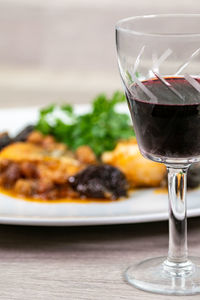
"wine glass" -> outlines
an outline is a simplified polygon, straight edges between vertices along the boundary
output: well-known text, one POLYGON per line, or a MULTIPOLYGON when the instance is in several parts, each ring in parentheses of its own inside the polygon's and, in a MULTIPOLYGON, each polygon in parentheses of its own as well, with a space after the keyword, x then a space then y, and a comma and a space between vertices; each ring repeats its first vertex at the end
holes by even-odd
POLYGON ((166 15, 151 15, 127 18, 118 22, 116 26, 116 41, 119 67, 140 151, 144 157, 154 161, 163 163, 167 166, 168 176, 169 218, 169 245, 168 256, 148 259, 128 268, 125 275, 129 283, 140 289, 161 294, 188 295, 200 293, 200 258, 194 257, 188 257, 187 242, 186 198, 187 170, 192 163, 200 161, 200 30, 198 24, 200 24, 200 14, 168 14, 166 15))

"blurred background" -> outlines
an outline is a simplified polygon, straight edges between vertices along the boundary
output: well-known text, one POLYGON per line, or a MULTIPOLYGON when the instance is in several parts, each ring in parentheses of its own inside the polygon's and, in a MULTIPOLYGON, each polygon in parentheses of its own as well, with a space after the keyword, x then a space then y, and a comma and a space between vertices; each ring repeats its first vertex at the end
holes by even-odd
POLYGON ((89 103, 95 95, 101 92, 105 92, 109 95, 117 89, 123 89, 119 76, 116 58, 114 26, 119 19, 135 15, 162 13, 200 13, 200 0, 171 0, 165 1, 155 0, 40 0, 0 0, 0 107, 44 105, 52 102, 89 103))

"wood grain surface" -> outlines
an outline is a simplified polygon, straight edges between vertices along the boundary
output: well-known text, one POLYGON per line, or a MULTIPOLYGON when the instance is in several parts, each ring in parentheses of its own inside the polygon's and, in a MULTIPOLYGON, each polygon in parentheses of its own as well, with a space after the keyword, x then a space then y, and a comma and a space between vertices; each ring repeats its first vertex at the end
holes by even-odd
MULTIPOLYGON (((60 227, 56 228, 50 227, 34 227, 0 226, 0 299, 7 300, 30 300, 42 299, 49 300, 59 299, 76 300, 85 300, 136 299, 153 300, 176 299, 179 297, 156 295, 137 290, 126 283, 123 278, 123 273, 127 266, 142 259, 158 255, 165 255, 167 251, 168 237, 168 227, 167 222, 162 222, 158 223, 151 223, 126 225, 82 227, 60 227)), ((200 218, 189 219, 189 239, 190 253, 194 255, 200 255, 200 242, 199 238, 200 222, 200 218)), ((194 296, 181 297, 181 299, 200 299, 200 295, 194 296)))

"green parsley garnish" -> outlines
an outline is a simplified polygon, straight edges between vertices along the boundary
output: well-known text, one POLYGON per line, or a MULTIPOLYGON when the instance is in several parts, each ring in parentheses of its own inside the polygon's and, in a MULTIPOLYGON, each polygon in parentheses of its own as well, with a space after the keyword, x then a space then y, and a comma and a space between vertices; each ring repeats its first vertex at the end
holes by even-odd
POLYGON ((135 135, 130 123, 130 119, 128 115, 124 113, 120 113, 115 110, 117 104, 124 102, 125 98, 124 93, 117 91, 113 95, 109 100, 105 94, 100 94, 93 100, 91 112, 81 115, 75 114, 73 107, 67 104, 59 106, 57 105, 51 105, 41 110, 39 120, 35 128, 46 135, 51 134, 59 141, 67 144, 70 149, 74 150, 82 145, 87 145, 91 147, 97 156, 99 156, 106 151, 113 150, 118 140, 123 139, 127 139, 135 135))

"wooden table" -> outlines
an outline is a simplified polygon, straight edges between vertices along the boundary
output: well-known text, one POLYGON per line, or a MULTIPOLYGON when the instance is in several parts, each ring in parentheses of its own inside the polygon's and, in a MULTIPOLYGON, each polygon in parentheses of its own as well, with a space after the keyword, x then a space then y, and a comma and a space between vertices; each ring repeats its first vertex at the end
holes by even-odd
MULTIPOLYGON (((163 296, 151 294, 137 290, 126 283, 123 278, 123 273, 126 267, 133 262, 149 257, 157 255, 165 255, 167 250, 168 238, 168 229, 167 222, 155 223, 123 225, 84 227, 54 227, 34 227, 0 226, 0 300, 30 300, 43 299, 52 300, 56 299, 79 300, 92 300, 145 299, 159 300, 170 299, 178 299, 178 297, 163 296)), ((200 255, 200 241, 199 237, 200 223, 200 218, 195 218, 188 221, 190 252, 194 255, 200 255)), ((182 297, 180 299, 200 299, 200 295, 196 296, 182 297)))

